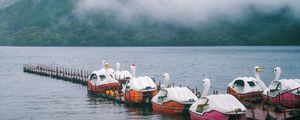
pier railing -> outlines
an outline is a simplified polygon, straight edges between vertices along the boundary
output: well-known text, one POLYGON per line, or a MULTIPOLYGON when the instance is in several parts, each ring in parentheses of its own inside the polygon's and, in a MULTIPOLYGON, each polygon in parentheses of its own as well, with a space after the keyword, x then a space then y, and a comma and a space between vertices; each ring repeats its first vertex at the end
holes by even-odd
POLYGON ((86 70, 72 69, 72 68, 56 66, 46 65, 39 64, 35 65, 29 64, 24 64, 23 67, 23 71, 29 73, 36 74, 38 75, 51 77, 53 78, 64 79, 64 80, 76 83, 80 83, 81 84, 86 85, 88 80, 88 77, 91 72, 86 70))

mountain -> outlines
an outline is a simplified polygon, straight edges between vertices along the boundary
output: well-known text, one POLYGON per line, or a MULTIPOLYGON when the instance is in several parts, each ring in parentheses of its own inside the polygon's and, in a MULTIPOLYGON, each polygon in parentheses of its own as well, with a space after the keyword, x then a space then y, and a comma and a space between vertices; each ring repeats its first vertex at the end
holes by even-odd
POLYGON ((175 22, 157 21, 150 19, 144 15, 138 16, 136 20, 130 24, 124 23, 116 19, 117 15, 106 11, 99 11, 95 14, 89 14, 83 17, 74 12, 79 0, 17 0, 14 2, 1 2, 3 9, 0 9, 0 45, 10 45, 25 46, 29 45, 38 46, 129 46, 133 45, 144 46, 186 46, 209 45, 300 45, 300 22, 292 13, 291 8, 287 7, 280 8, 276 13, 261 13, 256 7, 248 6, 244 14, 243 20, 239 21, 233 21, 229 18, 225 16, 220 16, 211 20, 212 22, 202 25, 185 26, 175 22))

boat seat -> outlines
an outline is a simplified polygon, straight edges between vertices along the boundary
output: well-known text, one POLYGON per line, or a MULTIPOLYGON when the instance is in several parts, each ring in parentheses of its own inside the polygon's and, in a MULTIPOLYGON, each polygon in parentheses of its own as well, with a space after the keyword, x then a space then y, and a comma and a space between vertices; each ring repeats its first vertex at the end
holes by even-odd
POLYGON ((244 87, 245 85, 243 80, 236 80, 233 85, 234 90, 238 91, 236 92, 239 93, 243 93, 244 89, 244 87))
POLYGON ((209 99, 205 98, 202 99, 206 99, 205 103, 201 104, 198 104, 197 109, 196 111, 201 113, 207 109, 208 109, 208 103, 209 99))
POLYGON ((168 91, 164 89, 162 89, 161 92, 161 96, 158 96, 158 101, 159 103, 163 102, 164 99, 167 98, 168 91))

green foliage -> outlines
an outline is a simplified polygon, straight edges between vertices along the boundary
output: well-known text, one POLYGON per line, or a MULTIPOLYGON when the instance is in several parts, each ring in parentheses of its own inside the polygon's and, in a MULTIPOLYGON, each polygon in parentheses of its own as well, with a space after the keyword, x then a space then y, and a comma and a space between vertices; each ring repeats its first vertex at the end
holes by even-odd
POLYGON ((62 46, 126 46, 133 45, 144 46, 148 45, 157 46, 185 46, 208 45, 300 45, 300 23, 291 14, 290 8, 283 8, 280 12, 271 14, 261 14, 255 9, 250 7, 248 12, 245 13, 247 17, 241 22, 233 22, 226 18, 217 18, 214 22, 207 25, 196 25, 192 27, 187 27, 179 25, 175 23, 169 23, 158 21, 153 21, 145 16, 138 17, 137 20, 130 24, 123 23, 116 19, 117 16, 104 11, 100 11, 96 14, 92 14, 88 15, 84 18, 78 17, 73 11, 78 0, 20 0, 20 1, 4 9, 0 10, 0 45, 39 45, 62 46))

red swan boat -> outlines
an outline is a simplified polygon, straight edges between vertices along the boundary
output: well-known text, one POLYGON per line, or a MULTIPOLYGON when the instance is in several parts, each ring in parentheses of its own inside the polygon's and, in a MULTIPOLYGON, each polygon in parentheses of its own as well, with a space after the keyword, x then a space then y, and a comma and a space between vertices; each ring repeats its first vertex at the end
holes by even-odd
POLYGON ((119 84, 119 82, 112 77, 112 74, 114 71, 110 66, 108 63, 104 63, 104 68, 100 70, 96 71, 94 71, 89 75, 89 79, 87 84, 88 86, 88 92, 98 93, 102 93, 106 94, 107 90, 114 90, 112 91, 118 90, 119 84))
POLYGON ((300 106, 300 79, 283 79, 279 80, 281 72, 281 68, 277 67, 273 70, 275 73, 275 80, 272 81, 270 85, 263 93, 263 98, 265 102, 276 104, 280 104, 284 106, 285 107, 291 108, 295 108, 300 106))

